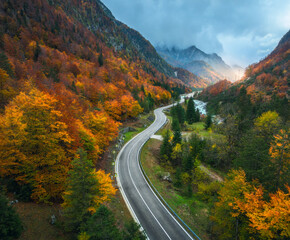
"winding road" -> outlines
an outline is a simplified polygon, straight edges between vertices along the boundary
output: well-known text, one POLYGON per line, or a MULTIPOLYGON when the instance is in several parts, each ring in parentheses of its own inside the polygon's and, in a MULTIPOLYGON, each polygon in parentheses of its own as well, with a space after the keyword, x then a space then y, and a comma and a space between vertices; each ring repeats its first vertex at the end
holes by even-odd
POLYGON ((170 105, 165 107, 159 108, 154 111, 155 116, 155 120, 149 127, 129 141, 121 150, 117 157, 116 164, 117 183, 124 199, 130 211, 136 222, 138 222, 146 232, 148 238, 152 240, 158 240, 169 239, 176 240, 199 239, 198 236, 194 237, 188 233, 185 229, 167 209, 156 195, 147 182, 141 170, 139 163, 139 155, 142 148, 148 139, 166 123, 167 119, 163 111, 163 110, 172 106, 170 105))

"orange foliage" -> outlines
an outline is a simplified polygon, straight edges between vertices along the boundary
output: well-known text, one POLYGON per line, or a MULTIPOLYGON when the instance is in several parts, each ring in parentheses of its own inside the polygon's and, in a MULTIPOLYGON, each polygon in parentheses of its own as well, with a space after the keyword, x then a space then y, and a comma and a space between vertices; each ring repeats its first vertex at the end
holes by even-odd
POLYGON ((1 176, 13 176, 18 182, 29 184, 34 188, 32 198, 38 201, 45 201, 51 198, 57 198, 63 190, 63 183, 65 180, 70 160, 70 155, 68 151, 69 146, 72 140, 67 131, 67 125, 61 121, 62 113, 56 110, 57 101, 52 97, 33 88, 29 94, 22 93, 13 100, 5 110, 5 113, 0 122, 1 139, 0 154, 1 176))
POLYGON ((124 95, 119 99, 117 100, 113 100, 105 102, 104 106, 105 110, 109 113, 110 116, 117 120, 123 120, 132 117, 137 117, 137 115, 143 111, 138 102, 134 100, 132 96, 130 95, 124 95))
POLYGON ((274 194, 270 194, 270 202, 263 200, 263 191, 262 187, 255 188, 253 192, 249 193, 244 193, 245 197, 245 202, 241 202, 240 200, 237 200, 237 207, 241 212, 245 213, 251 222, 250 226, 256 229, 260 233, 263 238, 270 239, 275 239, 281 236, 290 237, 290 232, 289 228, 290 220, 290 187, 286 186, 288 193, 284 193, 283 191, 279 190, 274 194))
MULTIPOLYGON (((178 87, 186 89, 180 80, 168 77, 158 71, 138 55, 131 56, 124 51, 117 51, 109 46, 105 34, 101 31, 90 31, 88 27, 76 20, 75 9, 80 10, 79 14, 89 19, 89 12, 98 6, 96 1, 72 1, 66 0, 58 1, 57 7, 46 0, 29 1, 5 0, 0 3, 0 29, 3 33, 1 39, 1 51, 8 57, 15 79, 8 77, 6 70, 0 67, 0 94, 1 100, 0 111, 6 111, 0 117, 0 175, 16 179, 21 184, 30 184, 33 189, 33 198, 37 201, 45 201, 59 198, 62 192, 69 164, 78 147, 83 147, 94 162, 102 155, 110 143, 118 135, 119 121, 137 117, 143 110, 132 95, 145 97, 151 94, 155 104, 166 103, 171 99, 171 93, 166 88, 178 87), (103 65, 98 63, 101 52, 103 57, 103 65), (8 106, 6 103, 16 96, 8 106), (140 90, 144 86, 146 93, 140 90)), ((115 35, 116 39, 121 36, 115 35)))

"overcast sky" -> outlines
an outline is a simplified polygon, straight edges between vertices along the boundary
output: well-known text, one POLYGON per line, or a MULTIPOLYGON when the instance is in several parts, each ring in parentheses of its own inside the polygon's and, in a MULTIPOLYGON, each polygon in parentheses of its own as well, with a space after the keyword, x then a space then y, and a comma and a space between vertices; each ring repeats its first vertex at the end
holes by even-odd
POLYGON ((207 53, 217 52, 229 65, 238 64, 244 67, 250 64, 258 61, 272 51, 278 43, 281 38, 290 28, 290 0, 101 0, 112 12, 115 17, 119 20, 138 31, 155 46, 160 45, 175 46, 181 48, 188 47, 194 45, 207 53))

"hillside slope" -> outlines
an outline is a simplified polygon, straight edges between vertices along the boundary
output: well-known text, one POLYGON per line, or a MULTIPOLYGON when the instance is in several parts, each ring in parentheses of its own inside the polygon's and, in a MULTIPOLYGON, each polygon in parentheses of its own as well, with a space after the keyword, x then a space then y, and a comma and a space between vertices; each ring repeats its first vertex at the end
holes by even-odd
POLYGON ((249 66, 246 71, 246 75, 242 84, 247 88, 247 93, 252 96, 253 100, 257 100, 261 98, 266 101, 269 101, 274 94, 282 98, 287 97, 285 98, 289 99, 289 87, 290 71, 289 73, 290 65, 290 31, 288 31, 280 41, 276 48, 264 59, 258 63, 249 66))
MULTIPOLYGON (((129 27, 125 24, 121 22, 116 19, 108 8, 100 1, 96 0, 97 1, 90 3, 94 5, 92 6, 90 12, 84 17, 86 18, 81 17, 81 11, 77 15, 76 12, 80 11, 77 9, 73 12, 69 12, 73 15, 78 19, 86 26, 95 33, 102 32, 106 43, 110 46, 117 52, 123 54, 131 60, 134 61, 137 59, 141 59, 146 61, 152 67, 169 77, 177 78, 175 74, 176 69, 170 65, 163 59, 159 56, 155 49, 148 40, 147 40, 137 31, 129 27)), ((204 87, 208 84, 205 80, 201 81, 199 80, 201 79, 194 75, 190 75, 190 79, 181 79, 182 81, 189 82, 191 87, 198 87, 198 85, 202 85, 204 87)), ((152 71, 146 67, 143 69, 148 72, 152 71)))
POLYGON ((290 75, 289 71, 290 67, 290 32, 289 30, 281 40, 278 45, 266 58, 255 64, 249 66, 246 71, 246 76, 241 80, 231 85, 218 83, 205 89, 201 94, 201 98, 207 101, 210 101, 209 105, 212 110, 215 109, 215 113, 220 110, 223 104, 232 103, 238 104, 240 93, 247 94, 253 106, 254 115, 261 112, 265 111, 266 109, 278 111, 280 115, 284 117, 284 119, 289 119, 289 83, 290 75))
MULTIPOLYGON (((135 118, 143 111, 149 112, 155 105, 167 103, 171 98, 190 90, 190 83, 185 84, 181 80, 171 76, 172 72, 165 70, 173 68, 164 62, 159 66, 153 61, 146 60, 155 52, 148 41, 148 56, 140 51, 123 30, 125 27, 116 22, 108 9, 100 1, 82 0, 2 0, 0 4, 0 178, 16 181, 20 189, 25 188, 32 199, 38 202, 60 201, 71 160, 76 156, 76 150, 81 147, 88 153, 88 157, 100 168, 102 157, 110 142, 116 138, 121 123, 130 118, 135 118)), ((142 41, 141 36, 135 32, 142 41)))

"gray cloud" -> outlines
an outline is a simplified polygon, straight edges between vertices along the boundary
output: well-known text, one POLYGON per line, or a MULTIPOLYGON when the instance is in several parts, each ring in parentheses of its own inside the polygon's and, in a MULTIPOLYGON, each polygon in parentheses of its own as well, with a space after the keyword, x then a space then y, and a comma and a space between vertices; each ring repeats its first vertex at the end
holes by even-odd
POLYGON ((290 0, 102 0, 105 5, 110 9, 116 18, 131 27, 137 30, 154 45, 161 45, 176 46, 182 48, 195 45, 202 50, 208 53, 215 52, 219 54, 230 64, 238 64, 245 66, 258 61, 274 49, 280 39, 290 28, 290 0))

